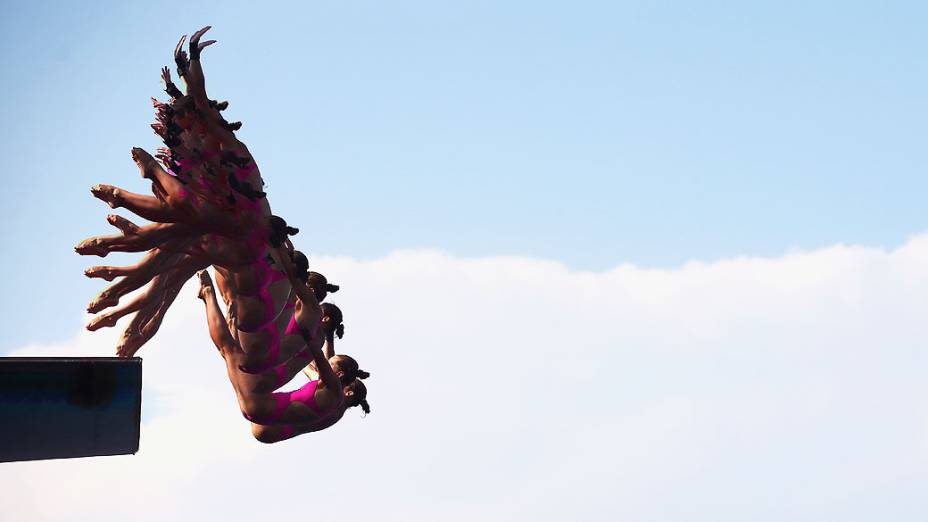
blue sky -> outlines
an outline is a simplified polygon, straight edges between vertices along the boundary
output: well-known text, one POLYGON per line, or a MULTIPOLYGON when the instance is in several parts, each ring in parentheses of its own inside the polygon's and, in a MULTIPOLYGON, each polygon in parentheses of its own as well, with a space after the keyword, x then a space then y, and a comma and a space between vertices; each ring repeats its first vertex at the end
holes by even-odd
POLYGON ((312 253, 372 259, 398 248, 435 247, 459 256, 520 255, 559 261, 571 269, 601 271, 626 262, 657 268, 738 255, 771 255, 843 242, 892 248, 925 228, 926 77, 922 25, 927 9, 919 3, 772 3, 738 7, 719 2, 693 4, 508 2, 374 2, 283 4, 260 8, 244 2, 185 6, 181 17, 175 4, 6 2, 0 29, 2 153, 6 166, 0 233, 9 247, 1 265, 9 277, 1 312, 21 330, 6 333, 0 349, 51 339, 81 322, 79 311, 100 286, 81 277, 82 268, 96 261, 75 256, 70 249, 82 237, 107 232, 105 207, 91 198, 86 188, 99 181, 146 191, 129 157, 130 146, 157 147, 148 97, 160 95, 158 74, 178 36, 210 23, 219 42, 204 57, 210 95, 232 102, 227 116, 245 122, 240 134, 261 164, 275 210, 303 229, 301 246, 312 253))

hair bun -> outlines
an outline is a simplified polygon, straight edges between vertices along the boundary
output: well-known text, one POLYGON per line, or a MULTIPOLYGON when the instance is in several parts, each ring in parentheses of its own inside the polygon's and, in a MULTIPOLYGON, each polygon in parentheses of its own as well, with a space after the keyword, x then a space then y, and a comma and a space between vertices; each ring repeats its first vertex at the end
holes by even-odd
POLYGON ((370 373, 366 371, 359 369, 356 372, 356 378, 359 379, 366 379, 370 377, 370 373))
POLYGON ((309 277, 308 267, 309 269, 309 261, 305 254, 298 250, 293 250, 290 256, 295 266, 298 276, 304 283, 308 281, 309 277))
POLYGON ((337 285, 331 284, 327 284, 326 289, 327 293, 334 293, 338 291, 340 287, 337 285))
MULTIPOLYGON (((284 219, 275 215, 269 217, 270 232, 269 237, 269 243, 274 247, 280 247, 287 238, 288 231, 289 227, 284 219)), ((232 176, 230 178, 230 184, 235 183, 232 180, 236 177, 232 176)))

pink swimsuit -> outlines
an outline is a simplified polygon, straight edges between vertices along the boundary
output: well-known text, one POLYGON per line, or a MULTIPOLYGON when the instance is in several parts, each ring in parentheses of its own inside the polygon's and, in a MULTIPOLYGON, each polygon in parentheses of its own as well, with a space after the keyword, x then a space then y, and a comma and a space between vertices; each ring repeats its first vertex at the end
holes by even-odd
POLYGON ((259 418, 244 414, 246 419, 257 424, 273 424, 282 418, 286 410, 292 403, 297 402, 304 404, 314 412, 321 418, 328 416, 333 411, 341 406, 341 401, 335 404, 327 410, 320 409, 315 400, 315 393, 319 380, 314 380, 309 382, 297 390, 292 392, 278 392, 271 394, 277 402, 273 412, 266 417, 259 418))

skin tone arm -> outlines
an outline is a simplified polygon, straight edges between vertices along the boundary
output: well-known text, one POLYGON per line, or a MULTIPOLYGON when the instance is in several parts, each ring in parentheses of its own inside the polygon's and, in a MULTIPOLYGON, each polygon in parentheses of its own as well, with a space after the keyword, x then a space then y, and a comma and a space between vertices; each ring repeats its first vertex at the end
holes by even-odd
POLYGON ((315 368, 315 362, 314 362, 302 369, 302 373, 310 380, 315 380, 319 378, 319 375, 315 368))
MULTIPOLYGON (((326 332, 326 340, 324 348, 324 356, 328 359, 335 355, 334 344, 334 332, 326 332)), ((302 371, 305 376, 311 380, 319 379, 319 373, 316 368, 315 360, 313 363, 304 367, 302 371)))
POLYGON ((321 317, 322 313, 322 309, 317 299, 313 290, 309 286, 296 276, 296 270, 289 256, 289 252, 284 245, 270 251, 274 261, 283 270, 291 284, 293 291, 304 307, 308 307, 321 317))
POLYGON ((334 345, 334 341, 335 335, 334 331, 326 332, 326 341, 324 349, 324 353, 326 358, 330 358, 335 355, 334 345))
POLYGON ((165 66, 162 69, 162 78, 165 84, 165 92, 173 99, 180 98, 183 94, 172 81, 169 68, 165 66))
POLYGON ((200 62, 200 52, 206 47, 216 42, 215 40, 211 40, 201 43, 199 40, 212 26, 206 26, 193 34, 190 39, 189 45, 190 57, 185 78, 187 82, 187 94, 193 96, 198 105, 202 103, 208 107, 208 99, 205 88, 205 79, 200 62))
POLYGON ((319 378, 327 388, 340 395, 342 392, 342 386, 339 378, 331 366, 320 348, 313 346, 308 335, 305 330, 301 326, 301 330, 313 357, 313 361, 319 370, 319 378))

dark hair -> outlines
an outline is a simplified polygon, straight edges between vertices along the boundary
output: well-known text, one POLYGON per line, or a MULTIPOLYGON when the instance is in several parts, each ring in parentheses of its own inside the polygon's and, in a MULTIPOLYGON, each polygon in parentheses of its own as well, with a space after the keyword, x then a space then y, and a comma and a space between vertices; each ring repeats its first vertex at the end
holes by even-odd
POLYGON ((355 380, 344 387, 344 390, 353 392, 354 404, 349 404, 349 408, 356 405, 360 405, 365 415, 370 414, 370 408, 366 399, 367 389, 365 385, 359 380, 355 380))
POLYGON ((320 273, 312 271, 308 272, 308 284, 314 290, 317 300, 323 301, 328 293, 334 293, 338 291, 340 287, 337 285, 329 284, 326 277, 320 273))
POLYGON ((330 317, 329 327, 332 328, 336 336, 340 339, 344 336, 344 331, 343 316, 340 309, 335 305, 331 303, 322 303, 323 315, 330 317))
POLYGON ((299 231, 299 229, 288 226, 284 219, 275 215, 269 217, 270 234, 269 232, 269 243, 274 247, 280 247, 289 235, 296 235, 299 231))
POLYGON ((307 282, 310 277, 311 272, 308 272, 309 264, 307 256, 300 251, 294 250, 291 255, 291 258, 295 266, 296 274, 304 283, 307 282))
POLYGON ((356 360, 348 355, 338 354, 334 356, 337 360, 335 362, 344 373, 342 380, 342 385, 347 385, 357 379, 366 379, 370 377, 370 373, 360 369, 356 360))

